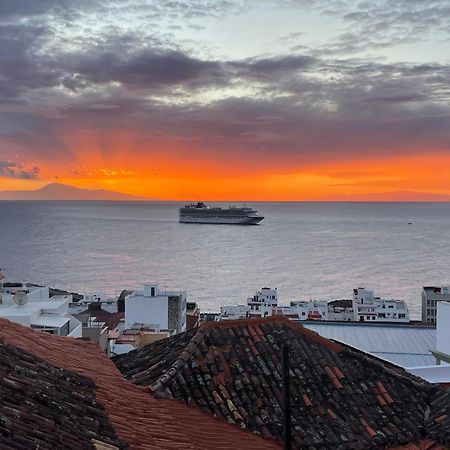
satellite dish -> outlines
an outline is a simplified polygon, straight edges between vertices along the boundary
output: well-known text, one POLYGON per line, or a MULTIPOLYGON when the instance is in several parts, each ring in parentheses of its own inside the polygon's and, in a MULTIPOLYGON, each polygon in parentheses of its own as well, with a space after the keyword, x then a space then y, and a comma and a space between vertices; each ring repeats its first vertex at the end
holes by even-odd
POLYGON ((28 301, 28 296, 25 292, 21 291, 19 291, 15 293, 13 297, 13 300, 19 307, 26 304, 28 301))

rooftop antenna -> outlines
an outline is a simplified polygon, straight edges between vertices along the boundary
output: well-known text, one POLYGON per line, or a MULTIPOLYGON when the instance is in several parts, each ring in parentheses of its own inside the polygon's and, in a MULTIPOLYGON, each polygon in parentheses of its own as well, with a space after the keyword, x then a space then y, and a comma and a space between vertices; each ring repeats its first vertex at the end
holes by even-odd
POLYGON ((283 432, 284 450, 292 450, 291 422, 291 413, 290 390, 290 380, 289 353, 289 345, 285 344, 282 347, 282 381, 283 403, 283 432))
POLYGON ((3 285, 3 281, 5 278, 3 271, 5 269, 0 268, 0 305, 2 302, 3 285))
POLYGON ((15 302, 18 306, 19 307, 25 305, 28 301, 28 295, 25 293, 27 292, 19 291, 14 294, 13 298, 14 304, 15 302))

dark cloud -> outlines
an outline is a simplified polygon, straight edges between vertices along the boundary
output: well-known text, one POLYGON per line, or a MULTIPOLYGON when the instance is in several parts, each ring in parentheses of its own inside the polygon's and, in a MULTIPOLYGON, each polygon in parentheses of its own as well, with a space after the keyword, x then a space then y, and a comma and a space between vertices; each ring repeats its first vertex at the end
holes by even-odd
POLYGON ((103 83, 118 82, 127 87, 141 87, 151 89, 157 89, 169 86, 194 83, 204 86, 211 83, 218 83, 223 84, 227 82, 224 72, 219 62, 211 61, 204 61, 191 57, 183 52, 168 49, 146 48, 129 53, 121 54, 115 51, 103 52, 96 54, 89 53, 69 58, 70 62, 65 69, 70 71, 81 86, 87 83, 103 83))
POLYGON ((12 19, 23 18, 27 19, 49 14, 56 15, 65 20, 70 20, 79 16, 81 12, 91 8, 98 3, 93 0, 2 0, 0 3, 0 21, 7 21, 12 19))
POLYGON ((0 25, 0 41, 2 44, 0 47, 0 99, 9 100, 13 100, 20 96, 24 90, 42 88, 53 87, 57 85, 62 72, 55 65, 51 58, 47 55, 37 55, 49 36, 48 30, 43 26, 8 24, 6 25, 0 25))
POLYGON ((22 164, 10 161, 0 161, 0 177, 5 177, 23 179, 34 179, 38 177, 40 170, 37 166, 33 166, 28 168, 24 167, 22 164))

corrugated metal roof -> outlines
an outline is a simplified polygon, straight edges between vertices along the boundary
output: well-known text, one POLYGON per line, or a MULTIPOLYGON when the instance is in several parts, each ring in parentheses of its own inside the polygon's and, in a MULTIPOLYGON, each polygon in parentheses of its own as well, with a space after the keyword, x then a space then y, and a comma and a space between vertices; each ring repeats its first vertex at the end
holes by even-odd
POLYGON ((408 372, 412 374, 420 377, 431 383, 450 383, 450 365, 445 364, 428 367, 420 367, 408 369, 408 372))
POLYGON ((317 322, 302 322, 303 326, 316 332, 325 337, 351 346, 393 363, 401 367, 413 367, 431 365, 435 365, 435 359, 430 351, 436 349, 436 328, 395 324, 371 324, 349 323, 317 322))

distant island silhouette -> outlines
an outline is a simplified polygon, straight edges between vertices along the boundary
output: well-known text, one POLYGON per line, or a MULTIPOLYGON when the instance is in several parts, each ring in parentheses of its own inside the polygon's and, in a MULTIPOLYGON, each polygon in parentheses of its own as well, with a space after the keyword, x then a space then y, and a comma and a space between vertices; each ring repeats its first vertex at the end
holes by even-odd
POLYGON ((130 195, 118 192, 101 189, 96 190, 84 189, 59 183, 51 183, 37 190, 0 191, 0 200, 56 200, 89 201, 145 201, 152 200, 149 198, 130 195))
MULTIPOLYGON (((118 192, 101 189, 84 189, 60 183, 51 183, 37 190, 20 190, 0 191, 0 200, 43 200, 88 201, 156 201, 160 199, 131 195, 118 192)), ((346 194, 324 196, 312 199, 299 200, 299 201, 318 202, 450 202, 450 195, 438 194, 430 192, 402 191, 389 192, 345 195, 346 194)))
POLYGON ((450 202, 450 195, 438 194, 430 192, 402 191, 392 191, 394 192, 370 193, 365 194, 333 195, 325 196, 314 199, 313 201, 345 202, 450 202))

